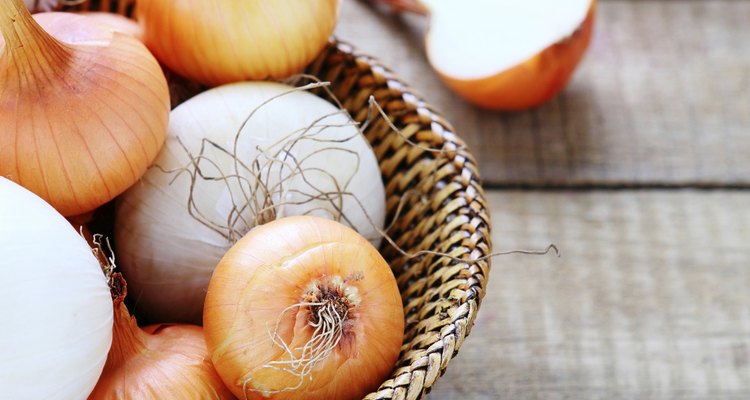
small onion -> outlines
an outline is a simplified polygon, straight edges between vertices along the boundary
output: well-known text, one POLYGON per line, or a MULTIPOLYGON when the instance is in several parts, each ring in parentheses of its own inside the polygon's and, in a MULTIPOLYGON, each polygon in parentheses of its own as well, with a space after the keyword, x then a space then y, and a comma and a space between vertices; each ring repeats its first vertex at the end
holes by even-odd
POLYGON ((331 400, 360 399, 384 381, 396 362, 403 339, 404 317, 398 286, 389 266, 373 246, 351 229, 333 221, 307 216, 297 216, 280 219, 254 229, 229 250, 217 267, 209 285, 204 314, 204 332, 214 366, 225 383, 236 396, 247 399, 327 399, 331 400))
POLYGON ((246 82, 219 87, 202 93, 172 111, 167 141, 153 168, 146 173, 141 182, 126 192, 118 201, 115 231, 119 264, 139 305, 137 313, 155 322, 177 322, 200 323, 205 292, 212 271, 225 252, 254 226, 284 216, 310 214, 342 221, 353 227, 377 246, 385 216, 385 194, 378 164, 372 149, 346 113, 313 94, 281 84, 266 82, 246 82))
POLYGON ((145 32, 144 41, 160 61, 179 74, 201 83, 215 85, 247 80, 281 79, 300 71, 306 65, 311 62, 325 45, 335 26, 338 14, 340 0, 179 0, 138 0, 136 10, 137 19, 143 24, 145 32))
POLYGON ((0 397, 7 399, 53 399, 74 400, 85 399, 93 389, 102 371, 112 339, 113 310, 106 277, 87 243, 64 218, 40 198, 9 180, 0 177, 0 311, 4 327, 0 336, 0 397))
POLYGON ((220 379, 211 362, 206 346, 201 327, 189 325, 177 325, 163 324, 139 328, 123 302, 127 294, 126 283, 119 274, 114 274, 112 289, 113 303, 115 311, 112 346, 102 375, 88 400, 159 399, 195 399, 228 400, 234 398, 220 379))

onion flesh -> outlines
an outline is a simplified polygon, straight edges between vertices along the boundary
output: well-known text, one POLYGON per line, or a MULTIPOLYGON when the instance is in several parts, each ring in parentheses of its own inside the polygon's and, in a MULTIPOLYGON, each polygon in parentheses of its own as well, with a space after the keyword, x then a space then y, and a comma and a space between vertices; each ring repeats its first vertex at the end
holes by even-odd
MULTIPOLYGON (((506 0, 473 0, 463 1, 425 0, 406 0, 406 4, 413 4, 411 8, 429 15, 430 27, 426 37, 426 50, 430 63, 447 86, 470 102, 483 107, 504 110, 519 110, 539 106, 554 97, 566 85, 586 51, 591 38, 596 0, 530 0, 526 1, 506 0)), ((403 2, 399 0, 384 0, 397 6, 403 2)))
POLYGON ((442 73, 458 79, 476 79, 490 76, 519 64, 575 32, 586 18, 591 5, 591 0, 529 0, 525 1, 509 0, 475 0, 458 2, 438 0, 422 0, 430 6, 431 27, 428 40, 428 54, 432 63, 442 73))

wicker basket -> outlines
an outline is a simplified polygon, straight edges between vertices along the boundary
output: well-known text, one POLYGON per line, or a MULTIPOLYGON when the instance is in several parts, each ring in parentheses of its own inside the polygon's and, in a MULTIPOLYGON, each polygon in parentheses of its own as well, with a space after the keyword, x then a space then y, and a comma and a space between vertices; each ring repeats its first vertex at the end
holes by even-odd
MULTIPOLYGON (((384 119, 372 120, 365 131, 379 161, 387 197, 388 221, 394 221, 389 234, 402 249, 410 253, 428 250, 449 254, 453 257, 442 257, 428 254, 413 258, 406 257, 387 244, 381 251, 396 275, 403 300, 406 321, 404 341, 399 360, 390 378, 365 399, 419 399, 429 392, 460 348, 473 324, 485 291, 490 268, 489 261, 483 258, 491 252, 489 215, 474 158, 450 125, 409 87, 375 59, 358 53, 348 44, 333 40, 308 68, 307 73, 329 82, 335 95, 356 121, 364 122, 372 111, 368 101, 372 95, 401 133, 394 131, 384 119), (404 138, 419 145, 409 144, 404 138), (443 150, 438 153, 427 149, 443 150), (401 200, 407 194, 407 202, 401 200)), ((96 3, 84 3, 73 8, 105 10, 130 15, 134 0, 103 0, 96 3)))

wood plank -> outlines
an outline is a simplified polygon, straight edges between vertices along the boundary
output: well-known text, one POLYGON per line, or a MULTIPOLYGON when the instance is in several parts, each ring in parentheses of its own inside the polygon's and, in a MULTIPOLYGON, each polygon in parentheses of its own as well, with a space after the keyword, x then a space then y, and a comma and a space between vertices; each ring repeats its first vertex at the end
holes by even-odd
POLYGON ((648 191, 601 192, 489 192, 495 249, 541 248, 554 241, 560 248, 563 257, 510 255, 494 258, 488 291, 471 334, 429 398, 433 400, 466 399, 653 399, 750 399, 750 277, 750 192, 648 191))
POLYGON ((445 114, 476 154, 486 183, 500 185, 746 185, 750 182, 750 89, 750 1, 692 1, 688 0, 606 1, 599 4, 595 33, 589 53, 566 91, 555 100, 536 110, 512 114, 479 110, 458 99, 442 85, 425 60, 421 36, 426 22, 420 17, 398 17, 361 1, 344 1, 337 36, 380 58, 445 114))

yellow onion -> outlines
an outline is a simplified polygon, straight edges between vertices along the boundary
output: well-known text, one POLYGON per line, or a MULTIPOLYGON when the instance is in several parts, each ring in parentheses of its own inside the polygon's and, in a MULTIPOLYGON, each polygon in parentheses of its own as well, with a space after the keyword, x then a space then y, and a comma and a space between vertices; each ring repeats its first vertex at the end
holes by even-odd
POLYGON ((0 30, 4 39, 0 45, 0 175, 7 177, 37 194, 66 216, 85 213, 109 201, 136 182, 156 156, 164 141, 169 113, 169 97, 166 81, 159 65, 143 44, 131 36, 113 30, 84 16, 66 13, 42 13, 31 16, 21 0, 2 0, 0 4, 0 30))
POLYGON ((334 28, 338 16, 339 0, 180 0, 139 0, 136 7, 137 18, 144 26, 144 42, 160 61, 176 72, 197 82, 214 85, 246 80, 281 79, 301 70, 316 56, 325 45, 334 28))
POLYGON ((119 274, 115 274, 112 279, 112 291, 114 311, 114 323, 112 344, 102 375, 88 400, 167 399, 206 399, 217 400, 234 398, 218 376, 211 362, 205 343, 201 327, 189 325, 177 325, 163 324, 139 328, 123 302, 126 296, 127 291, 125 282, 119 274))
POLYGON ((400 293, 390 266, 369 242, 351 229, 337 222, 310 216, 294 216, 276 220, 254 229, 232 247, 217 266, 209 284, 204 311, 204 332, 214 366, 224 382, 237 397, 247 399, 339 400, 344 399, 360 399, 386 379, 397 359, 403 339, 404 317, 400 293))

